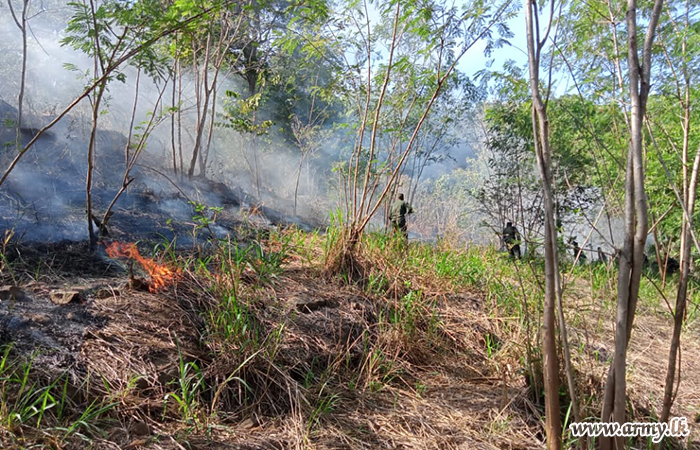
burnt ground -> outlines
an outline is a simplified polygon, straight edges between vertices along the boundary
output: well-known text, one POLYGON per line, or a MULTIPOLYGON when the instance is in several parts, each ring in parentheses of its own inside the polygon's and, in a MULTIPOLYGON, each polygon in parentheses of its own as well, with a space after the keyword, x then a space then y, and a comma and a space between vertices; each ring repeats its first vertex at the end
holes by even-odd
MULTIPOLYGON (((362 358, 361 350, 378 317, 376 303, 355 287, 344 286, 320 276, 318 270, 300 258, 292 258, 273 286, 259 291, 258 318, 261 327, 286 326, 275 357, 275 366, 285 372, 274 378, 281 386, 268 386, 255 410, 220 407, 215 419, 208 419, 206 428, 184 427, 174 402, 165 402, 167 395, 177 390, 180 363, 195 362, 209 383, 232 372, 227 359, 213 358, 211 344, 204 330, 201 303, 183 283, 156 294, 129 286, 129 265, 107 258, 100 252, 91 255, 84 244, 65 243, 41 246, 10 248, 6 251, 19 287, 10 290, 11 276, 3 272, 8 294, 0 302, 0 334, 16 356, 33 355, 34 367, 48 380, 69 376, 72 386, 83 387, 85 397, 116 397, 119 403, 104 426, 107 435, 93 441, 94 448, 211 449, 374 449, 378 448, 415 449, 530 449, 543 447, 524 396, 526 389, 516 373, 500 373, 486 355, 482 332, 489 329, 495 336, 494 326, 482 312, 482 299, 472 294, 442 296, 438 300, 444 315, 444 342, 464 350, 440 361, 418 341, 384 347, 397 349, 413 358, 377 386, 371 377, 351 379, 344 376, 310 387, 309 372, 317 377, 333 372, 374 370, 362 358), (302 397, 312 402, 331 397, 332 402, 321 418, 313 418, 314 405, 305 404, 302 397), (68 304, 54 304, 67 298, 55 292, 76 293, 68 304), (325 385, 334 394, 325 397, 325 385), (345 354, 347 361, 339 361, 338 355, 345 354)), ((32 440, 12 438, 4 431, 0 435, 4 448, 21 448, 32 440)), ((84 442, 68 440, 54 448, 84 448, 84 442)), ((263 359, 255 359, 250 365, 270 372, 263 359)), ((249 384, 257 379, 247 374, 249 384)))
MULTIPOLYGON (((226 236, 243 223, 274 225, 292 224, 307 230, 323 227, 327 212, 323 211, 323 220, 314 220, 313 208, 300 198, 300 212, 304 211, 303 217, 293 215, 289 209, 290 199, 279 199, 274 192, 260 193, 266 198, 255 198, 239 186, 237 177, 215 180, 205 177, 186 177, 174 174, 163 165, 169 156, 150 152, 141 156, 136 165, 130 169, 128 178, 132 180, 121 196, 117 198, 106 227, 112 239, 146 240, 156 242, 169 242, 176 238, 180 245, 190 245, 197 242, 197 237, 226 236), (198 216, 207 218, 210 226, 203 228, 198 216), (220 214, 209 208, 220 208, 220 214), (198 211, 197 206, 205 208, 198 211)), ((85 182, 87 168, 85 151, 89 142, 88 129, 79 117, 67 117, 38 139, 9 176, 0 190, 0 231, 12 234, 14 239, 27 243, 84 242, 88 237, 85 182)), ((96 136, 95 177, 92 192, 93 213, 100 223, 123 185, 127 166, 124 153, 128 138, 118 130, 99 129, 96 136)), ((0 161, 5 168, 14 157, 16 132, 10 124, 16 119, 17 110, 0 99, 0 161)), ((21 145, 27 144, 37 132, 37 128, 28 125, 20 130, 21 145)), ((22 119, 25 124, 42 124, 45 118, 27 115, 22 119)))
POLYGON ((3 275, 5 285, 0 292, 0 343, 5 344, 12 343, 14 352, 24 355, 35 354, 35 362, 50 373, 57 374, 76 367, 83 337, 88 330, 101 328, 108 322, 106 318, 90 307, 103 288, 108 288, 109 282, 122 274, 123 269, 99 257, 87 256, 87 247, 83 244, 67 244, 30 247, 9 247, 4 253, 7 263, 3 275), (53 292, 58 304, 50 299, 53 292), (68 299, 71 294, 76 298, 68 299))

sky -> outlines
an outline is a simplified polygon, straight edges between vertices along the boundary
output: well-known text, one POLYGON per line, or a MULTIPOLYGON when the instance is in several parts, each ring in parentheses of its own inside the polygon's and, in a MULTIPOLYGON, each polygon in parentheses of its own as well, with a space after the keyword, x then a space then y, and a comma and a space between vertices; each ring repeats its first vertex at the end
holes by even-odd
MULTIPOLYGON (((492 71, 500 71, 507 60, 515 61, 516 65, 526 69, 528 62, 527 53, 526 30, 525 11, 521 8, 516 16, 507 22, 509 27, 515 36, 509 40, 510 45, 495 50, 488 59, 483 53, 485 42, 479 42, 464 56, 458 65, 459 70, 471 77, 479 71, 486 68, 492 71)), ((566 71, 554 70, 553 77, 553 94, 558 96, 566 94, 573 85, 570 74, 566 71)))
POLYGON ((474 46, 462 59, 458 65, 458 69, 471 77, 477 72, 486 68, 496 72, 501 69, 506 61, 511 60, 515 61, 518 66, 525 66, 527 63, 527 53, 526 34, 525 17, 524 10, 521 9, 515 17, 508 21, 508 26, 514 34, 513 38, 509 40, 511 45, 500 48, 493 51, 492 55, 488 58, 484 55, 485 42, 481 41, 474 46))

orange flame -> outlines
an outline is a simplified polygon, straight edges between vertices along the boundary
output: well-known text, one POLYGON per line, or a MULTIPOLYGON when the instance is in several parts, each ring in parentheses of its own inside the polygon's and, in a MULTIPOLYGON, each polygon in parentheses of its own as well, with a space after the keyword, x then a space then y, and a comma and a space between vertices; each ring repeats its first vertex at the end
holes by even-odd
POLYGON ((156 292, 171 283, 174 282, 179 274, 179 271, 171 269, 164 265, 159 264, 152 259, 141 256, 137 248, 135 243, 114 242, 106 245, 106 252, 110 258, 125 257, 130 258, 139 262, 151 277, 151 282, 149 285, 149 291, 156 292))

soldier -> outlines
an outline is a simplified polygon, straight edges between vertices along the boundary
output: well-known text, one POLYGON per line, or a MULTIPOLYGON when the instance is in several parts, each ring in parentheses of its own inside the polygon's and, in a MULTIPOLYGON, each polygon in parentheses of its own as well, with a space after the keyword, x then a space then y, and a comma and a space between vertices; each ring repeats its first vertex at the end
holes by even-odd
POLYGON ((598 261, 604 264, 607 264, 607 257, 600 246, 598 246, 597 251, 598 257, 598 261))
POLYGON ((511 222, 507 222, 506 226, 503 231, 503 239, 509 252, 511 258, 518 257, 516 258, 521 259, 520 240, 521 240, 520 235, 516 227, 511 222))
POLYGON ((571 237, 573 238, 570 238, 569 243, 573 246, 574 258, 578 258, 578 263, 583 264, 587 261, 587 257, 580 247, 575 237, 571 237))
POLYGON ((398 199, 391 204, 390 211, 390 220, 395 232, 401 232, 404 238, 408 238, 406 215, 414 212, 410 204, 404 201, 404 194, 399 192, 398 199))
POLYGON ((667 258, 666 267, 666 273, 669 274, 673 274, 678 272, 680 268, 680 265, 678 260, 672 257, 668 256, 667 258))

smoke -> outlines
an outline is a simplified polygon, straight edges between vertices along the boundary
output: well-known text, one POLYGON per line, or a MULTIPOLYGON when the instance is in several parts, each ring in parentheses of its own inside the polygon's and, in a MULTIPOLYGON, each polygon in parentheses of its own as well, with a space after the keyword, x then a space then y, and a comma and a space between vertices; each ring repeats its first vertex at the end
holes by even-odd
MULTIPOLYGON (((292 205, 299 153, 276 131, 258 139, 255 155, 250 152, 251 137, 227 128, 214 127, 206 177, 214 181, 188 180, 172 173, 173 134, 167 108, 171 106, 172 84, 157 84, 142 73, 139 77, 132 66, 122 70, 127 82, 111 81, 99 118, 96 145, 94 200, 96 217, 103 213, 121 187, 126 166, 125 155, 137 88, 138 94, 131 148, 153 114, 160 116, 160 123, 149 135, 144 150, 131 174, 134 179, 125 193, 115 204, 112 223, 138 234, 144 226, 167 231, 171 227, 187 233, 198 226, 196 205, 202 205, 205 217, 212 217, 217 207, 230 213, 264 204, 276 219, 292 210, 288 207, 279 215, 268 208, 292 205), (159 93, 164 87, 166 93, 156 109, 159 93), (150 214, 151 220, 136 220, 150 214)), ((90 104, 84 100, 48 132, 28 151, 0 190, 0 225, 29 241, 84 240, 87 236, 85 209, 85 185, 90 127, 90 104)), ((82 92, 90 77, 92 62, 87 56, 59 44, 71 10, 64 6, 48 3, 45 11, 33 3, 28 38, 27 67, 21 142, 22 146, 82 92)), ((0 74, 0 138, 4 145, 0 159, 4 169, 16 153, 15 129, 21 72, 22 36, 4 3, 0 7, 0 54, 6 55, 0 74)), ((181 140, 176 146, 177 163, 188 169, 197 117, 192 75, 185 74, 182 81, 181 126, 177 133, 181 140)), ((303 165, 299 183, 299 215, 317 215, 316 196, 321 196, 312 157, 303 165)), ((241 89, 241 82, 233 76, 221 77, 219 91, 241 89)), ((220 100, 215 116, 208 118, 220 123, 224 107, 220 100)), ((209 228, 222 236, 228 228, 214 224, 209 228)))
MULTIPOLYGON (((194 93, 195 79, 192 73, 184 73, 181 86, 182 96, 178 116, 182 125, 172 128, 173 82, 155 82, 132 67, 122 68, 127 82, 112 80, 99 116, 96 149, 94 199, 95 214, 99 220, 122 185, 126 165, 125 150, 132 152, 151 117, 159 117, 131 174, 134 180, 114 206, 111 228, 128 234, 157 238, 188 234, 201 227, 199 207, 209 220, 216 216, 218 223, 209 227, 221 236, 239 220, 260 209, 273 221, 319 226, 327 220, 330 210, 339 206, 342 196, 338 173, 331 170, 338 161, 346 160, 354 143, 354 133, 336 125, 344 119, 338 116, 324 121, 314 135, 313 148, 300 166, 302 152, 291 133, 276 122, 265 136, 256 136, 218 125, 226 121, 224 90, 245 92, 242 78, 232 73, 220 74, 215 114, 207 119, 215 121, 206 171, 208 182, 196 177, 192 180, 172 172, 173 163, 186 172, 189 167, 197 125, 197 99, 194 93), (132 113, 138 89, 134 125, 131 129, 132 113)), ((14 230, 25 239, 47 241, 86 239, 85 186, 90 128, 90 105, 87 98, 47 133, 27 153, 0 190, 0 227, 14 230)), ((23 144, 74 100, 89 82, 93 62, 84 54, 59 44, 72 10, 63 4, 48 2, 34 4, 28 37, 27 72, 22 129, 23 144)), ((423 235, 434 237, 440 221, 456 219, 429 214, 430 207, 438 202, 445 212, 465 205, 443 197, 431 190, 436 181, 457 170, 470 171, 469 159, 479 151, 481 144, 473 121, 461 118, 451 125, 450 136, 435 147, 435 158, 423 170, 424 189, 418 191, 425 205, 423 235)), ((15 127, 21 71, 22 37, 3 2, 0 7, 0 54, 7 56, 0 72, 0 119, 0 138, 5 145, 0 160, 4 169, 15 154, 15 127)), ((290 105, 271 95, 258 112, 261 121, 290 113, 308 116, 302 105, 290 105)), ((198 162, 194 175, 201 173, 198 162)), ((405 173, 416 175, 412 167, 405 173)))

